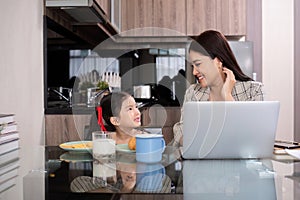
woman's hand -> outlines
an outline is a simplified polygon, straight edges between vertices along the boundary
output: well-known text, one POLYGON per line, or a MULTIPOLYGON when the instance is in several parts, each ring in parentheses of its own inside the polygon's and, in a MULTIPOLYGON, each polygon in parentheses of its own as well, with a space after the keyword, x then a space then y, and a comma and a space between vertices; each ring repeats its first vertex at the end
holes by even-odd
POLYGON ((232 71, 225 67, 223 67, 223 71, 226 77, 225 80, 222 90, 222 96, 225 101, 234 101, 234 98, 233 98, 231 93, 236 82, 235 76, 234 75, 232 71))

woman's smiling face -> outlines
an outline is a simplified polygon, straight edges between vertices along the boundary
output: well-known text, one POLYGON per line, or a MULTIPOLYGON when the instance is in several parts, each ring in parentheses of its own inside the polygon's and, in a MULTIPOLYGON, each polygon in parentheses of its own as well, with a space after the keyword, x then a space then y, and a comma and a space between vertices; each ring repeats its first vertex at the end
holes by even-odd
POLYGON ((193 74, 197 79, 203 88, 204 87, 213 85, 214 82, 219 75, 220 77, 220 71, 218 70, 217 59, 218 58, 212 59, 208 56, 205 56, 201 54, 198 52, 191 50, 189 54, 189 60, 193 67, 193 74))

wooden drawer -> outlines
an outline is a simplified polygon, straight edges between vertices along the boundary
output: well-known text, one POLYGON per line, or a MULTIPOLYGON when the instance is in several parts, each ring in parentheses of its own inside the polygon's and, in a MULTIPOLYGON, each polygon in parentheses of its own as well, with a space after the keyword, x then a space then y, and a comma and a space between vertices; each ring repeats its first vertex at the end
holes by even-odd
POLYGON ((88 126, 90 122, 90 115, 45 115, 45 127, 46 141, 46 145, 58 145, 64 142, 73 141, 83 140, 84 136, 84 132, 85 126, 88 126))

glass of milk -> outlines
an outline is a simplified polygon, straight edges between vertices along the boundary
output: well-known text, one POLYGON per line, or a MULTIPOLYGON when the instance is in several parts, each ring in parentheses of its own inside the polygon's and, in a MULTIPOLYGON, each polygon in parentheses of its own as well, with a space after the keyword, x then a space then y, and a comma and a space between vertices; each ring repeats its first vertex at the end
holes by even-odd
POLYGON ((92 133, 93 151, 93 158, 97 160, 108 159, 115 159, 116 149, 115 145, 115 141, 112 139, 111 134, 108 133, 110 132, 102 131, 96 131, 92 133))

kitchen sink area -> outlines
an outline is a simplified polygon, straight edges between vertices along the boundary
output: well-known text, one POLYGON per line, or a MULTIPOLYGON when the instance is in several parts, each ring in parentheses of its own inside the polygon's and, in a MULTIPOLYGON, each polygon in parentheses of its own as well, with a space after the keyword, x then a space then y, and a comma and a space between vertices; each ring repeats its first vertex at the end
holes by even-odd
POLYGON ((89 114, 93 111, 94 111, 95 106, 88 105, 85 97, 77 92, 73 92, 71 88, 63 88, 69 90, 66 94, 61 86, 56 89, 57 88, 48 88, 47 99, 46 105, 45 108, 45 114, 89 114))

